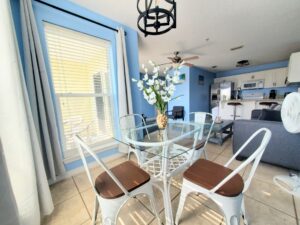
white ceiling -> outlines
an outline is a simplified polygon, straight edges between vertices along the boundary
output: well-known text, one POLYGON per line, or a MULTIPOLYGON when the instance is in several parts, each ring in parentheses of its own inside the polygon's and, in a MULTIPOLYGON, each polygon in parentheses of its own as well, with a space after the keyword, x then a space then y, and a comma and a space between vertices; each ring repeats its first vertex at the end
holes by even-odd
MULTIPOLYGON (((194 65, 213 71, 220 71, 227 70, 235 68, 236 62, 242 59, 248 59, 252 65, 258 65, 288 59, 291 52, 300 51, 300 0, 177 0, 177 28, 165 34, 157 36, 145 36, 139 31, 139 51, 140 63, 145 63, 150 59, 158 63, 163 63, 167 61, 166 57, 176 50, 183 51, 183 56, 199 55, 200 59, 193 61, 194 65), (230 48, 244 44, 245 48, 232 52, 230 48), (210 69, 214 65, 219 67, 215 70, 210 69), (209 41, 205 40, 209 37, 209 41)), ((91 10, 127 25, 137 30, 136 23, 138 14, 136 7, 137 0, 71 0, 74 2, 91 10)))

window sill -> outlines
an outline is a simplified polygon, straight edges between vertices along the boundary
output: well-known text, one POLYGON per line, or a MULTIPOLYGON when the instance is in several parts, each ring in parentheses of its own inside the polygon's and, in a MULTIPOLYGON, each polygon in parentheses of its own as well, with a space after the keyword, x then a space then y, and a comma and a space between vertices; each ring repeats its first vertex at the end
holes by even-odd
MULTIPOLYGON (((101 143, 97 144, 97 147, 95 146, 90 147, 92 148, 92 149, 96 154, 102 152, 116 148, 120 147, 119 146, 119 142, 116 141, 112 139, 109 139, 111 140, 101 143), (97 150, 94 149, 97 148, 97 150)), ((66 164, 71 163, 77 160, 79 160, 81 159, 77 151, 75 155, 74 153, 74 156, 71 156, 64 159, 64 163, 66 164)), ((91 156, 87 153, 85 153, 85 156, 91 156)))

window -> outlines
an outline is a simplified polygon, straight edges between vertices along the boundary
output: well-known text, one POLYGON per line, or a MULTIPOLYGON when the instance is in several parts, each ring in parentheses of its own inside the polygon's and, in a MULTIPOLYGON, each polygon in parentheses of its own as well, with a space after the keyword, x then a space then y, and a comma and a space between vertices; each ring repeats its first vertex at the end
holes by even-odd
POLYGON ((95 146, 102 142, 110 141, 113 135, 113 111, 111 82, 110 63, 110 53, 111 43, 103 39, 45 22, 44 24, 53 84, 54 86, 57 103, 60 114, 64 137, 64 155, 66 159, 73 156, 78 153, 72 139, 72 134, 77 133, 91 145, 95 146))

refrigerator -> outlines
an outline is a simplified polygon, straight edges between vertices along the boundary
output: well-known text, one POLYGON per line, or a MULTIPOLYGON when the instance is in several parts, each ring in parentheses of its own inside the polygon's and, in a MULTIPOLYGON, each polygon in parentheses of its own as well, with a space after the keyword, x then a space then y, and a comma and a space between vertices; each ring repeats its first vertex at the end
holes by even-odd
POLYGON ((220 93, 220 83, 213 83, 210 88, 210 112, 212 113, 213 117, 214 120, 215 118, 215 117, 219 115, 219 109, 220 93))

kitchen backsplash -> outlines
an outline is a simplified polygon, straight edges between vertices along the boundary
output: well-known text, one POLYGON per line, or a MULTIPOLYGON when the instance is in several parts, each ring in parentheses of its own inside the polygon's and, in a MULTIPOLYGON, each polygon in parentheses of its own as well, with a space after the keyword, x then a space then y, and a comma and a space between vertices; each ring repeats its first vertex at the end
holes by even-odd
POLYGON ((262 93, 268 98, 271 89, 272 90, 276 90, 277 92, 277 98, 283 97, 286 92, 298 92, 298 89, 300 86, 287 86, 289 87, 285 87, 269 88, 258 89, 248 90, 243 90, 241 91, 241 95, 251 93, 262 93))

